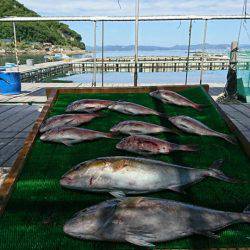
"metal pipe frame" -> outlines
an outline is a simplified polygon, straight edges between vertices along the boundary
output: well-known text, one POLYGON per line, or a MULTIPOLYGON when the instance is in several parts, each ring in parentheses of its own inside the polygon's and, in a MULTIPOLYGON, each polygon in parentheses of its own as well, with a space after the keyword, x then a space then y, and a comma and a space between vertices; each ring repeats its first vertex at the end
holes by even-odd
POLYGON ((139 28, 139 21, 140 5, 140 0, 138 0, 136 1, 135 12, 135 59, 134 57, 135 62, 134 77, 134 86, 136 87, 138 84, 138 50, 139 28))
MULTIPOLYGON (((137 18, 134 16, 78 16, 72 17, 68 16, 48 16, 46 17, 6 17, 0 18, 0 22, 26 22, 49 21, 97 21, 117 21, 115 22, 124 21, 130 21, 134 22, 137 18)), ((190 20, 233 20, 250 19, 250 15, 183 15, 161 15, 157 16, 141 16, 139 17, 139 21, 165 21, 190 20)))
POLYGON ((186 85, 188 80, 189 64, 190 50, 191 46, 192 32, 192 21, 194 20, 190 20, 189 31, 189 35, 188 50, 187 60, 186 69, 185 84, 186 85))
POLYGON ((104 21, 102 21, 102 87, 104 87, 104 37, 105 39, 104 34, 104 21))
POLYGON ((96 73, 97 69, 96 64, 96 39, 97 41, 96 36, 96 31, 97 25, 95 20, 94 23, 94 44, 93 59, 94 66, 93 75, 92 86, 95 87, 96 85, 96 73))
POLYGON ((204 56, 206 47, 206 43, 207 29, 207 20, 205 20, 204 29, 203 39, 202 50, 202 59, 201 64, 200 79, 200 84, 202 84, 203 79, 204 63, 204 56))
POLYGON ((18 71, 19 71, 19 60, 18 55, 17 42, 16 27, 15 22, 13 22, 13 33, 14 39, 15 53, 16 62, 18 71))

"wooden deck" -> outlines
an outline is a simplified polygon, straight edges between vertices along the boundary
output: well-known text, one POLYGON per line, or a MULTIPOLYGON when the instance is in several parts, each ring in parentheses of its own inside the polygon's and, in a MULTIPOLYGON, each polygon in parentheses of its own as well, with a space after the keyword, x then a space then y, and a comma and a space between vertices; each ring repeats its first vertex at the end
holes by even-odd
MULTIPOLYGON (((22 86, 23 91, 20 95, 12 96, 8 96, 0 95, 0 187, 3 178, 5 178, 23 145, 24 141, 41 111, 43 106, 47 99, 45 93, 45 87, 88 87, 92 84, 66 83, 24 83, 22 86)), ((240 130, 250 143, 250 104, 246 104, 238 103, 240 104, 220 105, 222 109, 226 112, 228 116, 240 130)), ((210 94, 214 97, 218 95, 223 89, 222 85, 218 87, 211 87, 210 94)), ((113 86, 112 84, 104 86, 113 86)))

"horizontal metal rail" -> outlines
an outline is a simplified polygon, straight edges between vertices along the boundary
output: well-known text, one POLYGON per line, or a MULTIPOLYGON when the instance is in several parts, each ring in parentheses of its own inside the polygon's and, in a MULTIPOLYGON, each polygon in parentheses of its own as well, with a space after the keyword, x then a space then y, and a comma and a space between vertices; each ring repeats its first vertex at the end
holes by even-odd
MULTIPOLYGON (((135 21, 135 17, 133 16, 74 16, 58 16, 36 17, 18 17, 12 16, 14 17, 6 17, 0 18, 0 22, 26 22, 49 21, 112 21, 118 22, 121 21, 135 21)), ((195 15, 161 15, 157 16, 141 16, 139 17, 139 21, 163 21, 188 20, 231 20, 250 19, 250 15, 195 15)))

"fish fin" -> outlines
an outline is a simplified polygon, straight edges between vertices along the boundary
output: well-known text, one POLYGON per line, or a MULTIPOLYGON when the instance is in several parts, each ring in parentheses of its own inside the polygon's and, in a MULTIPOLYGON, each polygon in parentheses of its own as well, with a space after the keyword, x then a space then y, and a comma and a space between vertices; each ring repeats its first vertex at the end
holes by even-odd
POLYGON ((219 236, 214 233, 210 231, 198 231, 194 233, 196 233, 196 234, 204 236, 215 239, 219 239, 221 237, 219 236))
POLYGON ((133 236, 132 234, 125 237, 126 241, 135 245, 146 247, 153 247, 151 248, 155 247, 155 245, 146 241, 148 240, 147 238, 142 236, 134 235, 133 236))
POLYGON ((197 145, 178 145, 176 148, 176 150, 184 151, 191 152, 198 151, 199 149, 197 145))
POLYGON ((176 192, 183 194, 187 194, 186 193, 183 188, 184 187, 178 186, 170 186, 172 187, 168 187, 168 189, 173 191, 176 192))
POLYGON ((250 203, 243 211, 244 214, 250 214, 250 203))
POLYGON ((65 145, 70 147, 71 145, 72 147, 72 143, 71 142, 67 140, 63 140, 62 143, 65 145))
POLYGON ((250 223, 250 204, 243 210, 242 217, 242 221, 248 223, 250 223))
POLYGON ((122 191, 111 191, 113 192, 108 192, 113 196, 115 196, 113 197, 120 199, 118 198, 122 198, 126 197, 126 194, 122 191))
POLYGON ((233 178, 226 176, 223 172, 219 170, 219 167, 221 167, 223 163, 223 160, 221 159, 216 161, 209 167, 208 172, 208 176, 224 181, 231 183, 244 183, 244 181, 237 180, 233 178))
POLYGON ((225 134, 221 134, 220 137, 229 142, 232 144, 236 145, 237 144, 237 140, 233 137, 229 135, 225 134))

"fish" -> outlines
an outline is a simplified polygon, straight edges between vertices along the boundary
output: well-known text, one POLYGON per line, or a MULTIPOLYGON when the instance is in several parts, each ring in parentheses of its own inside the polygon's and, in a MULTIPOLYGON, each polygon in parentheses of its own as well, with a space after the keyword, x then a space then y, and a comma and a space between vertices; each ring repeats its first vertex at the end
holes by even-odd
POLYGON ((197 151, 198 147, 195 145, 182 145, 176 144, 163 140, 154 137, 142 135, 132 135, 128 137, 121 140, 116 146, 117 149, 123 150, 139 154, 146 155, 164 154, 168 154, 174 151, 183 151, 190 152, 197 151))
POLYGON ((123 121, 112 127, 110 130, 113 133, 119 133, 132 135, 133 134, 155 134, 164 132, 171 133, 176 133, 176 132, 168 128, 161 126, 155 124, 138 121, 128 120, 130 121, 123 121))
POLYGON ((109 133, 105 133, 98 131, 91 130, 87 129, 68 126, 61 126, 63 127, 58 127, 50 130, 46 132, 40 136, 40 140, 45 141, 65 144, 67 146, 71 146, 74 144, 79 143, 85 141, 90 141, 95 140, 101 138, 113 138, 113 135, 109 133))
POLYGON ((155 91, 154 91, 149 94, 150 96, 160 100, 164 103, 174 104, 180 106, 191 107, 199 111, 202 111, 203 107, 205 107, 205 105, 203 105, 195 103, 181 95, 173 91, 167 90, 157 90, 155 91))
POLYGON ((81 99, 83 100, 78 100, 74 102, 67 106, 66 111, 67 112, 83 112, 92 113, 101 110, 106 109, 109 105, 113 104, 113 101, 109 100, 90 99, 81 99))
POLYGON ((133 244, 138 246, 149 247, 155 247, 155 243, 160 242, 166 242, 194 235, 199 235, 215 239, 220 238, 215 232, 237 223, 250 223, 250 205, 242 212, 230 212, 217 210, 171 200, 146 197, 130 197, 128 198, 108 200, 80 211, 65 223, 63 229, 64 233, 72 237, 84 240, 119 242, 124 242, 133 244))
POLYGON ((61 177, 60 181, 60 185, 65 188, 76 190, 81 190, 95 192, 108 192, 117 198, 126 196, 126 194, 141 194, 160 191, 163 190, 170 190, 175 192, 184 193, 185 186, 186 187, 201 181, 206 178, 210 177, 227 182, 234 183, 240 182, 233 178, 225 176, 223 172, 219 170, 223 163, 221 159, 216 161, 207 169, 199 169, 177 165, 160 161, 142 158, 119 156, 112 156, 110 157, 103 157, 83 162, 77 165, 61 177))
POLYGON ((124 114, 133 115, 156 115, 162 117, 167 118, 169 117, 165 114, 159 112, 147 107, 137 104, 129 102, 121 101, 117 101, 112 104, 108 106, 108 109, 116 111, 124 114))
POLYGON ((182 116, 178 116, 170 117, 169 120, 171 123, 181 130, 186 132, 188 133, 195 134, 203 136, 212 136, 221 138, 233 144, 237 144, 237 140, 229 135, 218 132, 213 130, 204 124, 197 120, 188 116, 180 115, 182 116))
POLYGON ((78 126, 89 122, 93 119, 97 117, 100 117, 100 115, 95 113, 96 114, 66 114, 54 116, 47 119, 41 126, 39 130, 42 133, 56 127, 59 127, 67 125, 72 126, 78 126))

